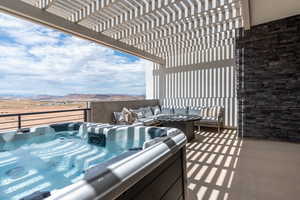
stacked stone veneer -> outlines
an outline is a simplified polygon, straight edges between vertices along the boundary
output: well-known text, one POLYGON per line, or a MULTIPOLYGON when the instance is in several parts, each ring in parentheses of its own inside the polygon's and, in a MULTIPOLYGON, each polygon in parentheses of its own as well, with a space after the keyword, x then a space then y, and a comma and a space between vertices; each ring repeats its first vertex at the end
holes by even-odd
POLYGON ((239 131, 240 135, 248 136, 285 139, 300 140, 300 15, 291 17, 252 27, 248 31, 239 30, 236 46, 236 53, 238 77, 238 87, 237 89, 239 117, 239 131))

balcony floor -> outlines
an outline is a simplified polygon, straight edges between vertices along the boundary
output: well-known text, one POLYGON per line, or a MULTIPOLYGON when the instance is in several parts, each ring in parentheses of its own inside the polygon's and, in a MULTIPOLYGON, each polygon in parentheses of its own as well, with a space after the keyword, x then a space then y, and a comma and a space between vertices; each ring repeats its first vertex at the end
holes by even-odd
POLYGON ((187 166, 189 199, 192 200, 217 200, 221 199, 236 200, 265 200, 269 199, 276 200, 288 200, 297 199, 300 191, 300 144, 284 142, 263 140, 245 139, 238 138, 235 130, 224 130, 219 134, 213 130, 207 129, 196 133, 196 139, 187 145, 187 166))

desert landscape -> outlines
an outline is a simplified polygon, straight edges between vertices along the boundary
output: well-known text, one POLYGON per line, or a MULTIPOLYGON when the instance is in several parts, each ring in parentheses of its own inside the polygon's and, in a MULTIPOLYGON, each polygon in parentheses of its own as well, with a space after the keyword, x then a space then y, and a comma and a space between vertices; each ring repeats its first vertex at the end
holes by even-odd
MULTIPOLYGON (((113 95, 91 94, 71 94, 64 96, 60 96, 42 95, 31 97, 20 97, 0 96, 0 132, 6 132, 12 130, 16 130, 18 125, 18 116, 8 117, 3 117, 3 115, 8 114, 24 113, 35 112, 43 112, 50 111, 63 110, 80 109, 87 108, 88 104, 87 103, 91 101, 108 101, 129 100, 144 99, 144 96, 140 95, 135 96, 129 95, 113 95)), ((36 125, 56 123, 60 122, 77 121, 83 121, 84 118, 83 111, 71 111, 73 112, 55 113, 51 113, 34 115, 22 116, 22 128, 29 128, 36 125)))

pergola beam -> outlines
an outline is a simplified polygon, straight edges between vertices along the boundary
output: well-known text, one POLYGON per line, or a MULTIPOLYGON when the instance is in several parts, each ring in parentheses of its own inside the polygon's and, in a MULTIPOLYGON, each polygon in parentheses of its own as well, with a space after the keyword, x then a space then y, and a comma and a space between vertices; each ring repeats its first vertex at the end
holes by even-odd
POLYGON ((159 57, 156 56, 136 48, 123 42, 115 40, 105 35, 89 29, 85 27, 78 24, 73 23, 63 18, 28 4, 18 0, 0 0, 0 11, 1 11, 41 24, 76 36, 111 48, 149 60, 158 63, 163 64, 166 62, 159 57))

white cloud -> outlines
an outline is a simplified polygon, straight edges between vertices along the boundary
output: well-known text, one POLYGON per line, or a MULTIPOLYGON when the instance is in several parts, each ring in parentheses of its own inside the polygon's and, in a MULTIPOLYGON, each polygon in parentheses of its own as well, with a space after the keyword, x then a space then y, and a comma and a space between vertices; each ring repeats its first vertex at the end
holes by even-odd
POLYGON ((121 54, 116 54, 116 51, 111 49, 46 28, 5 15, 0 14, 0 93, 23 93, 48 94, 87 93, 111 93, 134 94, 145 94, 145 85, 144 68, 152 64, 150 62, 121 54))

